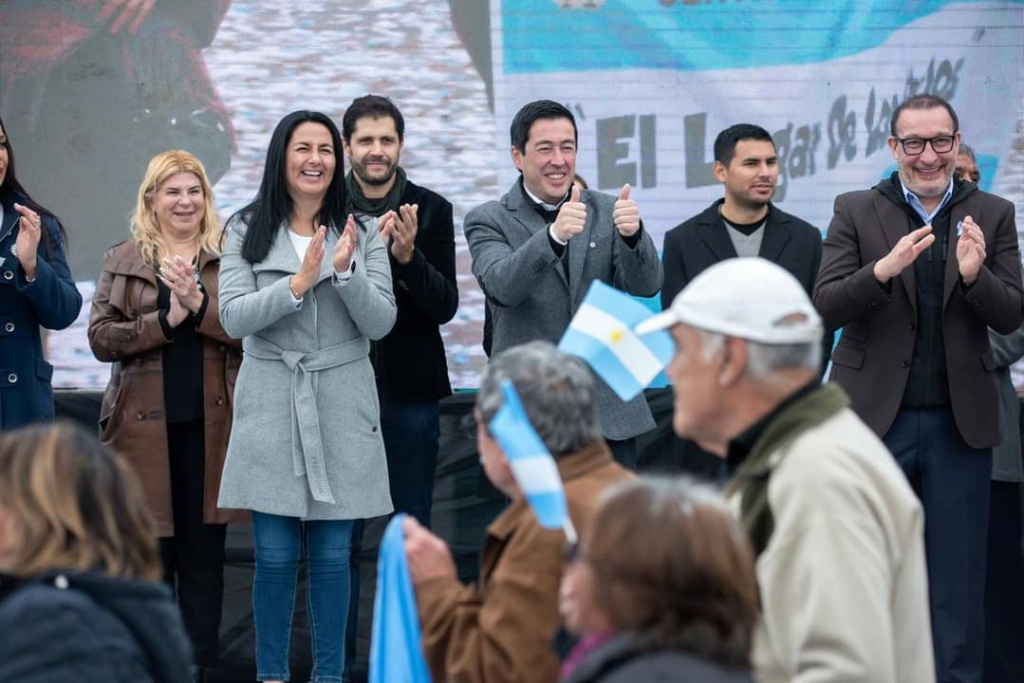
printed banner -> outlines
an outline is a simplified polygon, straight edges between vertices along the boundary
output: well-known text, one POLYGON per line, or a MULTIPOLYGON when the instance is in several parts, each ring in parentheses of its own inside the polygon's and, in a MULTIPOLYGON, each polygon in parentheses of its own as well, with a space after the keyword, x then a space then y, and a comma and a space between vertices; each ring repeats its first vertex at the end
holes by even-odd
MULTIPOLYGON (((974 148, 986 173, 982 187, 997 187, 1024 97, 1024 2, 918 1, 715 0, 501 0, 493 3, 496 125, 499 149, 509 149, 508 124, 522 103, 545 97, 564 103, 576 114, 580 137, 578 171, 594 187, 611 193, 630 182, 648 227, 660 245, 663 232, 702 210, 723 193, 712 173, 714 138, 720 130, 739 122, 760 124, 773 134, 779 151, 780 173, 776 202, 783 208, 826 230, 837 193, 870 187, 896 167, 887 143, 891 110, 913 93, 936 93, 950 100, 959 114, 964 140, 974 148)), ((499 165, 503 188, 517 177, 510 161, 499 165)))

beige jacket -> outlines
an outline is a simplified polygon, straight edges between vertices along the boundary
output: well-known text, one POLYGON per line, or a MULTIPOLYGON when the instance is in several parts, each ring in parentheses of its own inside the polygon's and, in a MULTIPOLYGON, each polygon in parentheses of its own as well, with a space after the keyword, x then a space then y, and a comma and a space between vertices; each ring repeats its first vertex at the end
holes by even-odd
POLYGON ((929 683, 935 680, 923 535, 923 510, 898 465, 880 440, 850 409, 844 409, 821 424, 805 432, 771 458, 777 464, 769 481, 768 497, 775 524, 769 544, 758 559, 756 568, 763 614, 755 635, 753 658, 756 679, 761 683, 929 683))

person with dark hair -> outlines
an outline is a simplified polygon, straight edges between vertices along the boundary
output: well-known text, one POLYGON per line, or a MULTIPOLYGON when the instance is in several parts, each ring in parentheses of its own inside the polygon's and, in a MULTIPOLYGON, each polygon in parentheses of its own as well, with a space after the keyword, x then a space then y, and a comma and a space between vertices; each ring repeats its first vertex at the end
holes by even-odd
POLYGON ((382 239, 387 243, 397 315, 394 327, 384 338, 372 344, 371 357, 375 369, 392 499, 396 510, 414 515, 425 527, 430 525, 433 484, 439 444, 439 400, 451 394, 445 351, 439 327, 453 318, 458 307, 452 204, 436 193, 412 183, 399 163, 404 141, 404 120, 397 106, 386 97, 369 95, 355 99, 344 113, 342 131, 344 149, 352 167, 345 178, 348 210, 357 216, 368 215, 379 219, 382 239))
MULTIPOLYGON (((387 245, 397 312, 394 328, 383 338, 371 344, 371 360, 375 373, 392 502, 396 511, 410 514, 430 529, 434 482, 440 440, 440 400, 452 393, 440 326, 450 321, 458 309, 453 211, 452 204, 440 195, 409 180, 400 164, 404 143, 405 121, 399 108, 387 97, 369 94, 352 100, 342 119, 342 141, 352 168, 345 178, 348 210, 355 214, 378 218, 382 237, 387 245)), ((362 525, 358 521, 353 529, 352 560, 352 595, 346 648, 349 669, 355 660, 362 525)))
POLYGON ((872 189, 837 196, 813 298, 827 325, 844 328, 833 355, 832 380, 848 390, 854 410, 883 439, 921 499, 927 520, 926 539, 937 674, 939 682, 981 682, 985 640, 983 607, 992 451, 1000 442, 1000 407, 987 328, 1009 335, 1024 322, 1024 292, 1013 204, 963 181, 954 173, 961 139, 956 112, 944 98, 929 94, 913 96, 897 106, 891 117, 888 144, 899 169, 872 189))
POLYGON ((373 373, 369 358, 370 340, 382 338, 393 327, 396 311, 387 252, 375 218, 363 217, 358 221, 347 211, 341 136, 333 121, 323 113, 301 110, 283 117, 272 134, 261 184, 254 201, 233 216, 227 224, 220 273, 220 320, 227 334, 243 340, 244 356, 235 390, 234 419, 219 495, 219 506, 252 510, 255 552, 253 599, 258 681, 287 681, 289 641, 300 557, 305 559, 314 682, 340 682, 344 665, 344 637, 349 601, 349 555, 353 520, 391 513, 392 509, 373 373))
POLYGON ((925 516, 907 480, 881 441, 849 407, 849 398, 837 384, 819 382, 822 322, 802 284, 783 268, 765 259, 740 257, 714 264, 691 281, 667 310, 637 326, 638 335, 668 328, 675 342, 675 353, 666 371, 674 393, 673 431, 724 459, 730 478, 725 493, 754 546, 761 611, 751 656, 758 683, 837 681, 848 683, 894 683, 935 681, 924 548, 925 516))
MULTIPOLYGON (((625 185, 617 197, 574 187, 578 135, 574 115, 565 106, 547 99, 527 103, 516 114, 510 126, 511 158, 521 175, 501 200, 488 202, 468 212, 463 226, 472 259, 472 271, 486 297, 492 325, 491 350, 495 355, 518 344, 537 339, 558 343, 593 281, 600 280, 635 296, 652 296, 661 288, 663 271, 652 239, 644 228, 636 201, 630 197, 630 185, 625 185)), ((656 426, 643 394, 624 402, 599 378, 597 403, 603 432, 617 460, 630 467, 636 467, 636 437, 656 426)))
POLYGON ((53 425, 34 425, 0 435, 0 634, 0 680, 36 683, 59 681, 109 681, 115 683, 183 683, 190 680, 191 653, 188 638, 168 587, 159 583, 160 562, 156 539, 156 527, 145 502, 144 494, 129 465, 82 428, 64 422, 53 425))
POLYGON ((489 430, 489 424, 503 404, 502 382, 508 378, 516 389, 528 418, 557 465, 573 527, 585 532, 598 495, 611 484, 634 476, 614 461, 602 437, 596 406, 596 386, 592 373, 581 360, 558 351, 550 342, 536 340, 496 354, 483 373, 474 412, 481 463, 487 479, 513 502, 487 527, 478 586, 466 586, 457 579, 453 558, 445 543, 410 517, 404 521, 405 546, 423 634, 423 649, 433 680, 485 683, 495 681, 555 683, 559 665, 551 644, 559 626, 557 598, 559 580, 565 564, 563 531, 541 528, 515 478, 508 458, 489 430))
MULTIPOLYGON (((822 242, 820 231, 805 221, 783 211, 772 203, 779 176, 778 156, 772 136, 762 127, 750 124, 737 124, 720 131, 714 143, 714 174, 724 189, 724 196, 702 212, 668 231, 665 236, 663 254, 665 281, 661 293, 662 308, 668 308, 675 297, 695 276, 710 266, 727 258, 758 256, 778 264, 793 274, 810 294, 813 288, 821 258, 822 242)), ((823 344, 823 366, 827 361, 831 340, 826 338, 823 344)))
POLYGON ((138 201, 131 225, 132 238, 108 249, 92 304, 88 332, 90 346, 97 359, 113 364, 100 415, 100 439, 119 453, 136 469, 157 524, 165 580, 174 590, 193 643, 198 670, 216 667, 224 587, 226 523, 248 518, 236 511, 218 510, 216 498, 231 426, 233 390, 242 356, 240 342, 228 336, 220 324, 218 310, 218 275, 221 228, 210 183, 200 159, 183 150, 168 150, 152 158, 137 193, 138 201))
POLYGON ((16 176, 14 153, 3 124, 0 119, 0 309, 5 313, 0 325, 0 412, 0 430, 11 429, 31 423, 51 421, 54 415, 52 380, 53 368, 44 357, 41 328, 57 330, 66 328, 74 322, 81 310, 82 298, 75 284, 65 256, 66 230, 56 216, 31 198, 16 176))
POLYGON ((972 182, 979 185, 981 177, 974 150, 966 144, 962 143, 960 146, 956 161, 955 172, 964 182, 972 182))
MULTIPOLYGON (((665 282, 660 295, 662 308, 667 309, 678 294, 695 276, 712 265, 728 258, 756 256, 774 262, 793 274, 810 295, 821 260, 822 242, 820 231, 805 221, 780 209, 772 203, 779 176, 778 156, 775 144, 767 129, 751 124, 737 124, 720 131, 714 142, 714 174, 724 189, 724 198, 716 201, 701 213, 686 220, 665 234, 662 255, 665 272, 665 282)), ((690 439, 673 443, 679 454, 681 469, 696 475, 714 478, 720 468, 720 460, 702 449, 690 439)), ((826 366, 833 336, 829 333, 822 338, 822 370, 826 366)))
POLYGON ((759 608, 752 549, 744 531, 723 498, 710 488, 682 479, 643 479, 617 484, 604 493, 586 534, 570 550, 570 560, 561 582, 559 608, 568 629, 581 639, 562 666, 562 683, 630 683, 655 680, 665 683, 751 683, 750 650, 759 608))

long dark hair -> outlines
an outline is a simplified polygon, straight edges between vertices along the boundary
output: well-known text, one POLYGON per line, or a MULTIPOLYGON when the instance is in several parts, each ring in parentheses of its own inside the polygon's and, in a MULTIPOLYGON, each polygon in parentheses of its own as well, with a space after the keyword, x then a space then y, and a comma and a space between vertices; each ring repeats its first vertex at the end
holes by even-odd
POLYGON ((330 230, 340 233, 347 219, 344 168, 341 137, 337 127, 330 117, 320 112, 305 110, 299 110, 289 114, 280 121, 273 132, 267 153, 263 176, 255 200, 231 217, 229 224, 239 216, 248 226, 243 240, 242 255, 249 263, 258 263, 265 259, 273 243, 281 223, 291 216, 293 202, 287 190, 286 175, 287 148, 295 129, 304 122, 314 122, 324 125, 330 132, 336 160, 334 175, 330 183, 318 216, 318 222, 329 226, 330 230))
MULTIPOLYGON (((65 227, 57 216, 34 200, 24 188, 18 180, 15 171, 15 157, 10 141, 9 131, 0 117, 0 126, 6 137, 6 141, 0 144, 6 149, 8 159, 5 177, 0 187, 0 202, 7 204, 15 202, 26 206, 41 216, 47 216, 53 219, 57 226, 62 243, 67 244, 67 235, 65 227)), ((54 247, 49 230, 41 230, 44 247, 48 254, 54 247)))

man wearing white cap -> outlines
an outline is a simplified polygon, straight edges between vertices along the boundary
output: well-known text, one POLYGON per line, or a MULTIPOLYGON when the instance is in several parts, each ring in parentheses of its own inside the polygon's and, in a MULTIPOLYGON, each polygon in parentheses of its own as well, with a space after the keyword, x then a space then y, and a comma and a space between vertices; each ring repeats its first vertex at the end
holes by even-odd
POLYGON ((637 327, 639 334, 669 328, 677 351, 667 371, 675 393, 673 427, 679 435, 726 459, 732 478, 727 491, 754 543, 762 610, 752 658, 759 683, 818 681, 869 683, 934 681, 921 506, 899 468, 877 436, 850 410, 848 397, 838 385, 817 383, 823 323, 800 283, 781 267, 760 258, 735 258, 718 263, 697 276, 674 300, 669 309, 637 327))

